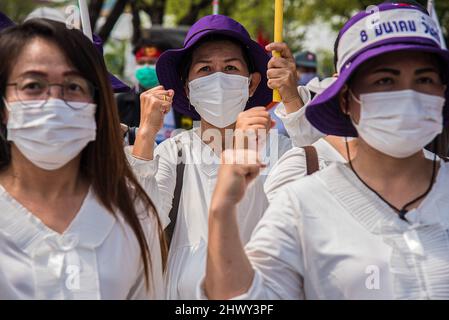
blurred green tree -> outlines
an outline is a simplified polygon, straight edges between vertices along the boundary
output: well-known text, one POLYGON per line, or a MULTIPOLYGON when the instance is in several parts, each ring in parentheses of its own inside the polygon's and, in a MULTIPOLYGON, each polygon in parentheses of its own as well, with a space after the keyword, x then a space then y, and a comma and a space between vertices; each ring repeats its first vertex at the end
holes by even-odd
MULTIPOLYGON (((336 30, 340 29, 346 20, 358 10, 365 8, 370 5, 381 3, 385 0, 285 0, 285 6, 284 16, 286 40, 293 40, 293 47, 301 48, 295 39, 302 40, 302 35, 297 31, 299 27, 319 21, 326 21, 336 30)), ((149 14, 153 24, 163 24, 166 16, 174 16, 176 25, 190 25, 203 16, 212 12, 212 0, 116 0, 111 10, 108 18, 99 33, 106 40, 122 12, 126 10, 136 12, 142 10, 149 14)), ((220 12, 237 20, 243 24, 253 36, 257 36, 262 30, 271 39, 274 13, 274 0, 220 0, 220 12)), ((39 5, 53 5, 76 4, 76 0, 60 0, 56 1, 48 0, 1 0, 0 5, 0 10, 9 15, 12 19, 17 21, 22 19, 33 9, 39 5)), ((436 7, 447 41, 449 34, 449 0, 435 0, 436 7)), ((88 0, 92 24, 94 25, 100 15, 101 9, 108 0, 88 0)), ((428 0, 415 0, 425 7, 428 0)), ((402 0, 410 2, 414 0, 402 0)))
MULTIPOLYGON (((103 5, 110 1, 114 2, 105 23, 98 32, 104 40, 108 39, 117 20, 124 11, 132 12, 134 19, 134 41, 140 37, 140 25, 139 12, 144 11, 150 16, 153 24, 164 24, 164 20, 169 17, 178 25, 191 25, 201 17, 212 13, 212 0, 87 0, 89 4, 89 9, 92 25, 98 21, 103 5)), ((385 0, 284 0, 284 38, 294 52, 301 50, 304 39, 304 26, 326 22, 335 30, 339 30, 347 19, 356 12, 365 8, 370 5, 381 4, 385 0)), ((220 0, 220 13, 232 17, 244 25, 254 38, 266 41, 273 39, 274 0, 220 0)), ((31 10, 40 5, 61 5, 76 4, 78 0, 0 0, 0 10, 16 21, 21 21, 31 10)), ((449 45, 449 0, 435 0, 437 13, 440 19, 446 41, 449 45)), ((332 67, 332 53, 320 51, 323 63, 322 73, 329 74, 332 67)), ((426 7, 427 0, 416 0, 420 4, 426 7)), ((395 0, 403 2, 410 2, 414 0, 395 0)), ((333 43, 336 39, 324 39, 333 43)))

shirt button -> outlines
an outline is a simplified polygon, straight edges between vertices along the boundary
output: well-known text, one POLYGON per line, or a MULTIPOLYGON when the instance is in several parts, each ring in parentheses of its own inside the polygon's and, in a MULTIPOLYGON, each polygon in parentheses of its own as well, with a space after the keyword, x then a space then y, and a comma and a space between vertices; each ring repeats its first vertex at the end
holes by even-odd
POLYGON ((59 246, 62 251, 69 251, 74 249, 78 244, 78 236, 73 234, 66 234, 61 237, 58 242, 59 242, 59 246))

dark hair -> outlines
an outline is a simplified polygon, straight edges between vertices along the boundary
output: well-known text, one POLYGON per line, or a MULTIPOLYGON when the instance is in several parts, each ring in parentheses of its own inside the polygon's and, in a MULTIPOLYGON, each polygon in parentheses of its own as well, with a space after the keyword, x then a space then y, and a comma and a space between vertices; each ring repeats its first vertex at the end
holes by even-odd
POLYGON ((192 58, 194 51, 204 44, 207 43, 217 42, 224 41, 229 41, 233 43, 241 48, 244 59, 250 74, 256 71, 255 65, 249 53, 249 49, 240 41, 232 37, 226 35, 218 34, 211 34, 204 37, 199 41, 188 51, 180 62, 178 66, 179 74, 184 84, 186 83, 192 62, 192 58))
MULTIPOLYGON (((95 101, 98 107, 95 115, 97 126, 96 140, 89 143, 81 153, 80 173, 89 180, 100 202, 115 216, 118 209, 121 213, 125 221, 132 229, 140 246, 145 274, 145 281, 148 289, 151 263, 150 250, 140 220, 146 217, 140 217, 136 210, 135 203, 143 204, 147 211, 157 220, 159 236, 164 267, 166 259, 167 252, 163 230, 153 202, 140 185, 133 173, 127 161, 123 147, 123 141, 117 109, 111 85, 103 58, 88 39, 78 29, 71 30, 61 23, 44 19, 34 19, 17 26, 9 28, 0 34, 0 85, 1 95, 5 95, 6 84, 17 58, 26 45, 35 38, 41 38, 56 44, 81 75, 88 80, 97 88, 96 92, 95 101)), ((0 170, 9 166, 11 161, 10 150, 10 145, 4 138, 0 140, 0 170)), ((0 121, 1 131, 7 134, 2 118, 4 105, 0 103, 0 121)))

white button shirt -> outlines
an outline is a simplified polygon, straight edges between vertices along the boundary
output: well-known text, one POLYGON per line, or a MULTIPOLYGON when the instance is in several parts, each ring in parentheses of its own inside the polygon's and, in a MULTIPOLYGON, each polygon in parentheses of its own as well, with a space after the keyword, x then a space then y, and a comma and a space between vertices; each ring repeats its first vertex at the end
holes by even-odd
MULTIPOLYGON (((174 139, 179 139, 183 145, 186 163, 176 226, 169 253, 168 268, 166 276, 167 294, 167 299, 195 299, 198 285, 205 272, 208 232, 208 209, 215 187, 220 161, 219 156, 207 145, 201 140, 197 128, 183 133, 162 143, 155 149, 155 160, 149 161, 142 161, 134 158, 130 160, 138 176, 145 176, 149 178, 154 175, 157 181, 157 188, 148 183, 146 189, 151 188, 154 192, 148 191, 151 197, 157 193, 160 218, 166 226, 169 222, 168 216, 172 205, 176 180, 177 147, 174 139)), ((268 139, 267 148, 262 153, 262 161, 270 165, 251 186, 239 206, 237 215, 240 228, 240 235, 243 243, 247 243, 253 230, 268 206, 268 202, 263 189, 263 184, 271 167, 277 159, 291 147, 290 140, 282 135, 278 138, 268 139), (270 159, 267 155, 279 154, 270 159)))
MULTIPOLYGON (((275 199, 278 193, 282 191, 282 187, 294 181, 301 179, 307 175, 307 161, 304 148, 293 147, 293 148, 287 151, 275 164, 271 170, 265 182, 264 189, 270 203, 275 199)), ((346 163, 345 158, 328 142, 322 138, 313 144, 316 150, 318 157, 319 169, 321 170, 336 162, 346 163)))
POLYGON ((364 185, 346 165, 339 162, 313 175, 287 185, 271 204, 246 247, 246 252, 255 271, 253 282, 248 292, 236 299, 449 299, 449 164, 442 163, 433 189, 418 207, 407 214, 408 222, 401 220, 395 212, 364 185))
POLYGON ((275 110, 275 114, 283 123, 287 132, 291 139, 294 147, 301 147, 311 145, 326 135, 314 127, 313 127, 307 119, 305 113, 307 108, 311 101, 311 94, 307 87, 300 86, 297 88, 300 96, 304 104, 302 108, 295 112, 287 114, 284 103, 280 103, 275 110))
POLYGON ((140 248, 132 230, 119 214, 115 217, 99 203, 91 187, 79 211, 66 231, 61 235, 46 226, 34 215, 9 195, 7 191, 0 185, 0 299, 164 299, 164 294, 161 255, 156 219, 150 217, 142 220, 143 229, 146 235, 151 256, 150 289, 146 291, 140 248))

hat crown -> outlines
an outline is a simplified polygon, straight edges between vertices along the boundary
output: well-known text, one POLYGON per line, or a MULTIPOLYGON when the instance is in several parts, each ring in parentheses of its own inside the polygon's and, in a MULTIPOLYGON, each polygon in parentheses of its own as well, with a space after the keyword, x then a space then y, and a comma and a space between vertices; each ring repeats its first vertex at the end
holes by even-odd
POLYGON ((425 43, 430 46, 441 48, 441 39, 435 21, 421 8, 411 4, 395 3, 386 3, 376 6, 368 7, 367 10, 360 12, 351 18, 343 27, 338 36, 338 45, 336 54, 337 58, 337 71, 341 73, 343 66, 349 67, 351 61, 355 59, 359 54, 377 47, 389 44, 403 44, 407 43, 412 44, 421 44, 425 43))
POLYGON ((239 23, 231 18, 223 15, 209 15, 202 18, 195 23, 189 30, 184 42, 184 48, 190 45, 190 41, 199 33, 204 31, 211 30, 230 31, 238 33, 242 36, 246 38, 250 39, 250 36, 246 29, 239 23))
POLYGON ((388 10, 403 9, 407 9, 416 10, 424 14, 428 15, 428 13, 423 11, 421 8, 411 4, 399 3, 384 3, 377 5, 368 7, 367 9, 359 12, 350 18, 344 25, 338 35, 339 39, 345 33, 357 22, 362 19, 375 13, 388 10))

